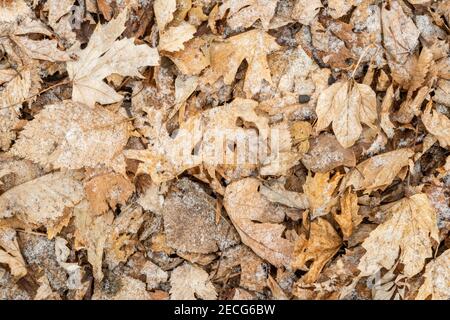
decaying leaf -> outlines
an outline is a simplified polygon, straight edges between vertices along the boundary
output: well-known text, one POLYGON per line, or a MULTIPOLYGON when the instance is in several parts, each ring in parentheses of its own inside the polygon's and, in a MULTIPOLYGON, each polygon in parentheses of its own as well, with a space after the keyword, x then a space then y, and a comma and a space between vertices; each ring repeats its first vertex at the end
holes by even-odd
POLYGON ((14 155, 31 160, 44 166, 52 166, 56 168, 78 169, 85 167, 102 167, 113 168, 116 172, 125 173, 125 164, 122 151, 127 142, 129 135, 128 125, 124 117, 113 113, 100 107, 93 107, 69 101, 65 101, 59 104, 49 105, 26 126, 17 142, 11 151, 14 155))
POLYGON ((318 117, 318 121, 316 125, 316 130, 321 131, 325 129, 332 123, 333 130, 339 143, 345 148, 351 147, 360 137, 362 130, 361 122, 373 128, 377 117, 376 108, 376 95, 368 85, 345 81, 334 84, 320 94, 317 103, 316 112, 318 117))
POLYGON ((343 175, 337 174, 330 178, 329 173, 322 173, 318 172, 314 176, 308 175, 308 176, 304 185, 303 188, 308 199, 312 219, 328 214, 333 206, 337 203, 337 198, 333 195, 336 189, 338 184, 342 178, 343 175))
POLYGON ((211 44, 210 52, 211 60, 211 73, 208 79, 210 82, 214 82, 222 76, 225 84, 232 84, 239 67, 244 60, 247 60, 248 66, 244 84, 244 91, 249 99, 260 91, 263 79, 271 84, 271 78, 270 71, 267 60, 267 55, 279 49, 280 48, 273 37, 262 31, 258 30, 252 30, 247 32, 231 37, 222 42, 218 42, 211 44))
POLYGON ((449 268, 450 262, 450 250, 447 250, 434 260, 428 263, 426 267, 424 277, 425 277, 425 281, 419 289, 419 291, 415 299, 418 300, 423 300, 431 297, 432 300, 448 300, 450 296, 449 286, 450 282, 449 268))
POLYGON ((224 205, 243 242, 262 258, 277 266, 285 266, 289 265, 292 257, 293 244, 288 240, 282 237, 285 227, 280 224, 284 219, 284 213, 272 211, 269 202, 263 197, 258 195, 257 191, 260 185, 258 180, 251 178, 241 180, 229 185, 226 190, 224 198, 224 205))
POLYGON ((361 275, 369 275, 373 274, 382 268, 389 269, 393 267, 397 260, 404 265, 403 274, 410 278, 423 270, 426 259, 432 256, 433 240, 438 242, 439 240, 435 209, 432 207, 428 197, 424 194, 419 193, 408 198, 404 198, 397 202, 389 209, 387 218, 383 223, 376 228, 362 244, 363 248, 366 249, 366 254, 362 257, 358 266, 361 271, 361 275))
POLYGON ((185 263, 178 267, 172 272, 170 282, 171 285, 170 296, 172 300, 195 300, 197 297, 203 300, 217 300, 217 295, 216 290, 208 278, 208 273, 196 266, 188 263, 185 263))
POLYGON ((15 277, 20 278, 26 275, 27 271, 26 264, 22 256, 16 237, 16 233, 13 229, 9 229, 0 227, 0 263, 8 265, 12 275, 15 277))
POLYGON ((409 160, 414 154, 414 153, 411 149, 405 148, 381 154, 362 162, 356 166, 356 168, 347 174, 344 180, 346 186, 352 186, 356 190, 364 190, 367 194, 379 189, 384 190, 395 178, 399 174, 400 170, 406 166, 408 166, 409 160))
POLYGON ((72 51, 79 57, 77 61, 67 63, 67 69, 70 78, 73 82, 73 90, 72 97, 73 101, 80 102, 92 106, 97 102, 103 104, 109 104, 121 101, 124 97, 102 81, 108 76, 112 74, 119 74, 124 76, 141 77, 138 68, 145 66, 156 66, 159 62, 159 56, 156 50, 145 45, 134 45, 134 39, 125 39, 115 41, 123 33, 127 19, 127 11, 125 10, 115 19, 111 20, 108 24, 104 25, 99 24, 93 34, 90 42, 85 49, 78 48, 72 51))
POLYGON ((307 273, 300 279, 305 283, 311 283, 316 281, 325 264, 334 256, 341 246, 341 239, 330 223, 326 220, 322 218, 319 218, 311 222, 309 237, 308 239, 303 235, 300 236, 295 245, 293 256, 292 267, 295 269, 299 269, 304 268, 307 262, 313 260, 313 261, 307 273))
POLYGON ((432 104, 431 102, 427 105, 426 109, 422 115, 422 120, 427 130, 437 138, 441 146, 445 148, 450 146, 450 119, 446 116, 436 111, 431 112, 432 104))
POLYGON ((251 26, 259 19, 264 29, 268 29, 271 20, 275 13, 275 11, 278 0, 225 0, 223 4, 219 8, 219 12, 220 16, 224 16, 227 12, 227 23, 232 29, 247 28, 251 26))

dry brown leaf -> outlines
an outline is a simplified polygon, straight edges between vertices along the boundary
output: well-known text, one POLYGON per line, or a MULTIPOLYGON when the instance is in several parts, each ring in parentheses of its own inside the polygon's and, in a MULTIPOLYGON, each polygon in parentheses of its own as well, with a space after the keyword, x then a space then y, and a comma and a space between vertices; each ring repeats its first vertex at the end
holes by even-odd
POLYGON ((77 61, 67 63, 67 70, 70 78, 73 84, 73 90, 72 97, 73 101, 80 102, 92 106, 97 102, 103 104, 110 104, 122 101, 123 97, 103 81, 108 76, 112 74, 119 74, 123 76, 141 77, 138 68, 146 66, 154 66, 159 64, 159 56, 157 50, 146 45, 134 45, 134 39, 125 38, 117 41, 115 40, 124 32, 127 19, 127 10, 124 10, 117 18, 104 25, 99 24, 90 39, 88 46, 84 50, 80 46, 72 51, 79 57, 77 61))
POLYGON ((351 189, 347 189, 340 199, 341 211, 339 215, 333 212, 333 216, 336 221, 339 225, 342 231, 345 240, 347 240, 352 234, 355 229, 361 222, 363 218, 357 214, 359 208, 357 195, 349 190, 351 189))
POLYGON ((82 201, 78 206, 74 208, 74 220, 75 234, 74 232, 75 241, 74 248, 77 250, 86 249, 89 263, 92 265, 94 278, 99 281, 103 280, 102 264, 104 251, 114 218, 114 214, 110 211, 105 214, 98 216, 93 215, 90 211, 89 205, 87 201, 82 201))
POLYGON ((316 281, 325 264, 335 255, 341 246, 342 240, 329 222, 323 218, 319 218, 311 222, 310 230, 308 239, 303 235, 300 236, 295 245, 293 256, 292 267, 295 269, 303 269, 308 261, 314 260, 313 261, 308 271, 301 279, 302 282, 308 284, 316 281))
POLYGON ((12 275, 17 278, 21 278, 27 274, 27 270, 25 261, 22 256, 16 236, 16 232, 12 229, 0 227, 0 263, 8 265, 12 275))
POLYGON ((313 177, 309 174, 303 187, 304 191, 309 203, 309 207, 311 211, 311 219, 314 219, 318 217, 323 216, 329 213, 333 207, 337 204, 337 197, 333 196, 334 193, 339 183, 343 176, 338 173, 336 174, 330 179, 330 172, 322 173, 318 172, 313 177))
POLYGON ((187 22, 183 21, 182 23, 176 26, 169 27, 168 29, 160 34, 160 39, 158 48, 160 51, 175 52, 185 49, 184 43, 192 39, 196 31, 196 27, 192 25, 187 22))
POLYGON ((369 86, 351 81, 342 81, 334 84, 321 93, 318 99, 317 104, 316 111, 318 118, 316 125, 316 130, 319 131, 325 130, 332 122, 332 127, 338 141, 345 148, 351 147, 359 138, 362 132, 361 122, 373 128, 377 118, 376 105, 376 97, 374 92, 369 86))
POLYGON ((283 266, 289 266, 293 249, 293 245, 289 240, 282 238, 285 228, 281 223, 284 219, 284 213, 280 213, 272 212, 270 204, 265 198, 259 195, 257 191, 260 185, 258 180, 251 178, 246 178, 233 183, 227 187, 224 198, 224 206, 238 232, 241 237, 243 243, 250 247, 255 253, 272 264, 278 267, 283 266))
POLYGON ((432 256, 432 249, 433 245, 432 240, 439 242, 436 212, 432 206, 426 194, 419 193, 407 198, 402 199, 389 208, 386 220, 370 233, 369 237, 362 244, 367 253, 362 257, 358 266, 362 276, 372 275, 378 271, 383 267, 389 270, 393 267, 397 260, 404 265, 403 274, 408 277, 411 277, 422 271, 426 259, 432 256))
POLYGON ((65 225, 68 219, 71 215, 71 209, 83 199, 84 195, 82 184, 74 178, 73 174, 66 172, 55 172, 24 183, 9 190, 0 196, 0 218, 8 218, 15 217, 27 224, 33 227, 45 226, 50 239, 65 225))
POLYGON ((418 300, 424 300, 430 297, 432 301, 433 300, 446 300, 450 299, 450 268, 449 270, 450 262, 450 250, 448 249, 442 253, 439 257, 432 261, 427 264, 424 275, 425 281, 419 289, 419 291, 415 299, 418 300))
POLYGON ((219 14, 223 17, 227 12, 227 23, 232 29, 247 28, 251 27, 259 19, 264 29, 268 29, 272 18, 274 16, 278 0, 225 0, 223 4, 219 8, 219 14))
POLYGON ((444 148, 450 147, 450 119, 446 116, 440 113, 435 110, 432 113, 431 110, 433 103, 430 101, 427 105, 426 109, 423 113, 421 118, 427 130, 432 134, 438 139, 440 145, 444 148))
POLYGON ((11 151, 13 155, 28 159, 47 167, 72 169, 106 167, 125 174, 125 163, 122 151, 128 141, 129 133, 129 127, 125 118, 100 107, 91 107, 81 104, 68 101, 48 106, 36 116, 34 120, 28 123, 11 151))
POLYGON ((379 189, 383 190, 392 183, 395 178, 400 172, 402 168, 408 166, 409 160, 414 154, 412 150, 407 148, 384 153, 373 157, 357 165, 356 169, 349 172, 344 179, 344 186, 352 186, 356 190, 364 190, 367 194, 379 189))
POLYGON ((154 3, 154 11, 156 19, 157 24, 160 31, 160 32, 164 31, 167 25, 173 20, 175 11, 177 10, 177 1, 175 0, 155 0, 154 3))
POLYGON ((203 300, 217 300, 217 294, 212 282, 208 279, 208 273, 202 269, 194 265, 187 263, 185 263, 172 271, 170 282, 171 286, 170 295, 171 300, 195 300, 197 297, 203 300))
POLYGON ((201 38, 195 38, 184 44, 185 49, 172 53, 165 53, 166 57, 167 56, 173 61, 183 74, 190 75, 199 75, 205 68, 209 66, 210 62, 208 57, 203 50, 204 46, 206 46, 206 41, 201 38))
POLYGON ((244 91, 249 99, 261 90, 263 80, 271 83, 271 77, 267 59, 267 55, 275 51, 280 49, 274 38, 266 33, 255 29, 229 38, 222 42, 216 42, 211 44, 210 52, 211 60, 211 73, 207 79, 211 84, 223 76, 224 83, 228 85, 233 83, 239 67, 244 60, 248 62, 248 67, 244 83, 244 91))
POLYGON ((266 199, 272 202, 279 203, 289 207, 300 209, 305 209, 309 207, 308 199, 306 195, 295 192, 289 191, 282 188, 280 186, 268 187, 261 185, 259 191, 266 199))
POLYGON ((67 52, 59 50, 57 47, 58 44, 56 40, 50 40, 46 39, 40 40, 32 40, 27 37, 21 36, 23 37, 10 35, 10 38, 15 44, 23 50, 26 55, 33 59, 42 60, 53 62, 66 62, 71 60, 70 56, 67 52))
POLYGON ((293 7, 292 18, 293 18, 302 24, 309 25, 314 19, 317 15, 323 6, 320 0, 296 0, 294 8, 293 7))
POLYGON ((99 215, 105 213, 110 208, 115 211, 116 206, 125 204, 129 197, 131 196, 135 189, 133 184, 126 178, 120 174, 112 173, 107 173, 94 177, 85 184, 85 191, 90 207, 95 215, 99 215))

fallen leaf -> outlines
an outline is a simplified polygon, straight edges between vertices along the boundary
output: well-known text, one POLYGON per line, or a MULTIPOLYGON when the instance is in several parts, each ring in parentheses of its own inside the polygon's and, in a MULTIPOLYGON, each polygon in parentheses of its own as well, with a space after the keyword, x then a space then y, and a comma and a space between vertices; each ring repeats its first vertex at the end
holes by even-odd
POLYGON ((431 100, 427 105, 426 109, 423 113, 421 118, 427 130, 432 134, 438 139, 440 145, 445 148, 450 147, 450 119, 446 116, 436 111, 431 112, 432 104, 431 100))
POLYGON ((22 256, 16 236, 16 232, 12 229, 0 227, 0 263, 8 265, 12 275, 17 278, 22 278, 27 274, 27 270, 25 261, 22 256))
POLYGON ((338 184, 342 178, 342 175, 338 174, 334 175, 330 180, 330 173, 321 173, 319 172, 314 175, 314 177, 309 174, 303 187, 304 191, 309 203, 309 207, 311 211, 311 219, 326 215, 330 212, 332 207, 337 203, 337 197, 333 196, 338 184))
POLYGON ((268 29, 271 20, 275 13, 278 0, 225 0, 219 8, 219 14, 223 17, 227 12, 227 23, 232 29, 245 28, 251 27, 258 19, 261 23, 264 29, 268 29))
POLYGON ((418 300, 424 300, 429 297, 433 300, 448 300, 450 297, 450 292, 449 288, 450 280, 449 268, 450 262, 450 250, 446 250, 438 257, 427 264, 424 275, 425 281, 420 288, 415 299, 418 300))
POLYGON ((73 101, 80 102, 92 106, 97 102, 101 104, 110 104, 122 101, 123 97, 102 81, 108 76, 115 73, 125 76, 137 77, 141 77, 138 68, 146 66, 154 66, 159 64, 159 56, 155 48, 151 48, 146 45, 134 45, 134 39, 129 39, 115 40, 122 34, 125 29, 125 24, 127 20, 127 11, 125 10, 115 19, 111 20, 108 24, 104 25, 99 24, 94 32, 88 45, 85 49, 77 48, 72 51, 79 57, 77 61, 67 63, 67 69, 69 76, 73 83, 73 90, 72 97, 73 101))
POLYGON ((255 253, 275 266, 289 266, 293 248, 293 244, 288 240, 281 237, 286 227, 280 224, 284 219, 284 214, 271 211, 270 203, 263 197, 258 195, 257 191, 260 185, 258 180, 251 178, 246 178, 230 184, 226 189, 224 200, 224 206, 238 232, 241 237, 243 243, 250 247, 255 253))
POLYGON ((192 39, 194 34, 196 30, 195 26, 183 21, 182 23, 176 26, 170 27, 167 30, 160 34, 160 39, 158 48, 160 51, 175 52, 185 49, 184 43, 192 39))
POLYGON ((404 265, 403 274, 408 277, 412 277, 422 271, 426 259, 432 256, 432 249, 433 245, 432 240, 439 242, 438 230, 435 211, 426 195, 420 193, 414 195, 409 198, 404 198, 394 204, 388 211, 388 215, 385 221, 376 228, 363 243, 362 246, 366 249, 366 253, 361 259, 358 266, 362 276, 372 275, 382 268, 391 269, 397 260, 404 265))
POLYGON ((188 263, 185 263, 178 267, 172 272, 170 280, 171 287, 170 292, 170 300, 194 300, 198 298, 205 300, 217 300, 217 292, 209 279, 208 281, 208 273, 200 268, 188 263))

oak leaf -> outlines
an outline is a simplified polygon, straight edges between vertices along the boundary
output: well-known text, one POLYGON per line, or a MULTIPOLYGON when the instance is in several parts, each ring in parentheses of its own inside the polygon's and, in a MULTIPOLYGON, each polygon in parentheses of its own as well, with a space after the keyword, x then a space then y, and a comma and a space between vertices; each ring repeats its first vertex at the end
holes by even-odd
POLYGON ((316 111, 318 118, 315 130, 320 131, 325 130, 331 122, 333 130, 339 143, 345 148, 351 147, 359 138, 362 132, 361 122, 372 128, 375 128, 374 124, 377 118, 376 105, 376 97, 374 92, 369 86, 351 81, 341 81, 332 85, 320 94, 317 103, 316 111))
POLYGON ((420 193, 407 198, 404 198, 395 203, 388 211, 386 220, 370 233, 369 237, 363 242, 362 247, 366 249, 366 253, 361 259, 358 266, 362 276, 372 275, 382 268, 389 270, 393 267, 397 260, 404 265, 403 274, 408 277, 412 277, 422 270, 425 264, 425 260, 432 256, 432 249, 433 245, 432 240, 439 242, 439 234, 437 223, 436 211, 432 206, 426 194, 420 193))
POLYGON ((79 47, 70 50, 80 58, 76 61, 67 63, 67 70, 70 78, 73 82, 73 91, 72 98, 74 101, 83 103, 92 106, 97 102, 101 104, 110 104, 121 101, 124 98, 102 80, 114 73, 124 76, 141 77, 138 68, 146 66, 154 66, 159 64, 159 56, 157 50, 146 45, 134 45, 134 39, 115 40, 124 32, 127 19, 127 12, 125 9, 117 18, 104 25, 99 24, 92 35, 87 47, 84 50, 79 47))

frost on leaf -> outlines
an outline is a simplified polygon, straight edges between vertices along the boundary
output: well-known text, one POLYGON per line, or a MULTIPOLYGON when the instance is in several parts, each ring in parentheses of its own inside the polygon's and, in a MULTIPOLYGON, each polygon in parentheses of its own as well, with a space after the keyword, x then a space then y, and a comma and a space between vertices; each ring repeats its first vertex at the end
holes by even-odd
POLYGON ((196 266, 188 263, 185 263, 178 267, 172 272, 170 280, 171 287, 170 292, 170 296, 171 300, 194 300, 197 298, 204 300, 217 300, 217 293, 212 283, 208 278, 208 273, 196 266))
POLYGON ((251 27, 258 19, 260 21, 264 29, 268 29, 272 18, 274 16, 278 0, 226 0, 219 8, 219 14, 223 17, 227 13, 227 23, 232 29, 245 28, 251 27))
POLYGON ((422 115, 422 120, 427 130, 437 138, 439 142, 442 147, 446 148, 450 147, 450 119, 446 116, 436 111, 431 112, 432 103, 429 103, 426 108, 422 115))
POLYGON ((38 114, 34 120, 28 123, 11 151, 14 155, 31 160, 44 166, 50 166, 54 168, 79 169, 85 167, 104 167, 111 168, 120 173, 124 173, 125 167, 125 162, 122 151, 128 140, 129 134, 128 122, 125 118, 100 107, 90 107, 86 105, 69 101, 65 101, 58 104, 46 106, 44 110, 38 114))
POLYGON ((134 39, 125 39, 115 41, 121 35, 125 29, 125 24, 127 20, 127 11, 125 10, 115 19, 104 25, 99 24, 90 39, 88 46, 84 49, 79 48, 72 50, 78 57, 77 61, 67 63, 67 69, 70 78, 73 82, 73 89, 72 100, 92 106, 97 102, 101 104, 111 104, 122 100, 123 96, 117 93, 114 89, 102 81, 111 74, 119 74, 123 76, 141 77, 138 68, 146 66, 154 66, 159 64, 159 56, 157 50, 146 45, 134 45, 134 39))
POLYGON ((21 278, 27 274, 26 264, 22 256, 16 236, 16 232, 12 229, 0 227, 0 263, 8 265, 11 271, 11 273, 14 277, 21 278))
POLYGON ((427 264, 424 275, 425 281, 419 289, 419 291, 415 299, 418 300, 424 300, 430 297, 433 300, 448 300, 450 297, 450 268, 449 270, 450 262, 450 250, 447 250, 438 257, 427 264))
POLYGON ((408 277, 412 277, 422 271, 426 259, 432 256, 433 241, 439 242, 436 212, 426 195, 419 193, 408 198, 404 198, 397 202, 388 210, 386 220, 370 233, 369 237, 363 242, 362 246, 366 250, 366 254, 362 257, 358 266, 362 276, 372 275, 382 268, 389 270, 393 267, 397 260, 404 265, 403 274, 408 277))
POLYGON ((261 184, 258 180, 251 178, 246 178, 231 184, 227 187, 224 199, 224 205, 244 244, 250 247, 255 253, 275 266, 289 266, 292 256, 293 244, 282 236, 286 228, 281 224, 284 219, 284 212, 276 212, 270 202, 256 192, 261 184))
POLYGON ((71 216, 72 208, 82 200, 84 196, 84 192, 81 183, 70 173, 57 172, 43 176, 20 185, 9 190, 0 196, 0 218, 16 218, 31 227, 37 228, 43 226, 47 228, 47 232, 50 238, 59 232, 65 224, 66 226, 71 216))
POLYGON ((208 78, 209 82, 214 82, 222 76, 225 84, 232 84, 234 80, 239 67, 245 59, 248 64, 247 71, 244 82, 244 91, 249 98, 260 91, 263 81, 272 82, 267 59, 267 55, 280 49, 274 38, 265 32, 255 29, 229 38, 221 42, 212 43, 210 50, 211 62, 211 73, 208 78))

